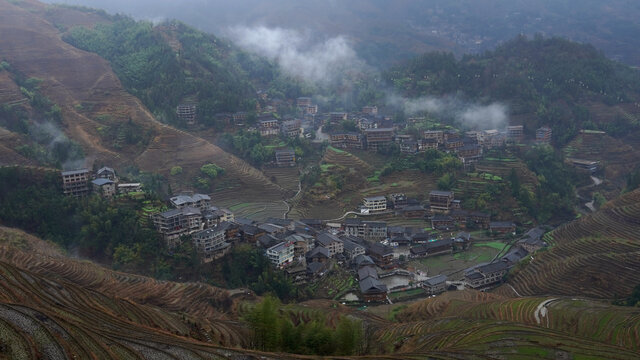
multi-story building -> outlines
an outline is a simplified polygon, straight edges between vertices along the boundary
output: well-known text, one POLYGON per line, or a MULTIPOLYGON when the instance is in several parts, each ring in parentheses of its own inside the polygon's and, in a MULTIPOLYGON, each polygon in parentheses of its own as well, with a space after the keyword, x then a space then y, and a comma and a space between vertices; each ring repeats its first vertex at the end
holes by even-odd
POLYGON ((296 157, 294 149, 284 149, 282 150, 276 150, 275 153, 276 165, 279 167, 292 167, 296 166, 296 157))
POLYGON ((362 109, 362 113, 375 116, 376 115, 378 114, 378 110, 377 106, 364 106, 362 109))
POLYGON ((428 130, 423 132, 423 139, 431 139, 435 140, 439 144, 443 144, 444 142, 444 131, 438 130, 428 130))
POLYGON ((364 140, 362 135, 358 133, 335 133, 330 135, 330 142, 333 147, 347 149, 364 149, 364 140))
POLYGON ((205 194, 194 194, 193 196, 185 195, 180 195, 170 198, 170 202, 172 206, 178 209, 188 207, 194 207, 199 209, 202 211, 209 209, 211 206, 211 197, 205 194))
POLYGON ((428 295, 436 295, 441 293, 446 290, 446 285, 447 275, 441 274, 434 277, 428 279, 423 282, 423 287, 428 295))
POLYGON ((281 131, 284 136, 292 138, 300 137, 302 130, 301 120, 297 119, 293 119, 295 120, 287 120, 282 122, 281 127, 281 131))
POLYGON ((550 127, 545 126, 536 130, 536 143, 543 144, 549 144, 551 140, 552 135, 552 131, 550 127))
POLYGON ((103 178, 111 180, 115 182, 119 181, 118 180, 114 169, 109 167, 101 167, 96 173, 96 178, 103 178))
POLYGON ((105 178, 99 178, 92 181, 92 185, 94 192, 101 194, 104 197, 112 197, 116 195, 116 186, 115 182, 109 179, 105 178))
POLYGON ((63 190, 65 195, 81 196, 88 195, 90 191, 89 182, 89 169, 79 169, 81 170, 64 171, 61 173, 63 182, 63 190))
POLYGON ((329 252, 329 257, 333 257, 338 254, 342 254, 344 251, 344 242, 334 235, 325 232, 320 234, 317 238, 317 242, 318 246, 326 248, 329 252))
POLYGON ((125 194, 137 192, 141 192, 142 190, 142 184, 140 183, 120 183, 118 184, 117 185, 117 189, 118 193, 123 194, 125 194))
POLYGON ((523 137, 524 134, 523 129, 523 125, 516 125, 512 126, 508 126, 507 129, 507 138, 512 141, 521 141, 523 137))
POLYGON ((220 258, 226 254, 230 248, 230 244, 226 240, 226 230, 222 227, 215 227, 196 232, 191 236, 196 250, 203 260, 205 262, 220 258))
POLYGON ((362 117, 364 118, 359 118, 357 121, 357 125, 360 130, 363 131, 367 129, 374 129, 378 127, 378 123, 374 120, 367 118, 362 117))
POLYGON ((383 196, 371 196, 363 199, 362 201, 363 205, 363 209, 369 210, 369 212, 379 212, 387 210, 387 198, 383 196))
POLYGON ((468 270, 464 275, 465 285, 468 287, 475 289, 483 287, 501 282, 505 274, 506 274, 510 266, 505 262, 501 261, 497 261, 468 270))
POLYGON ((272 136, 276 136, 278 135, 280 131, 279 122, 277 119, 267 119, 263 120, 259 120, 259 129, 261 136, 265 137, 272 136))
POLYGON ((347 120, 347 113, 345 112, 332 112, 329 114, 329 118, 330 124, 339 124, 342 122, 347 120))
POLYGON ((380 148, 387 145, 392 144, 394 140, 394 128, 376 128, 374 129, 368 129, 364 130, 364 132, 367 144, 367 149, 372 151, 376 151, 380 148))
POLYGON ((312 99, 309 97, 300 97, 296 99, 296 106, 302 108, 308 107, 312 105, 312 99))
POLYGON ((344 248, 344 253, 348 260, 353 260, 356 256, 365 254, 365 247, 349 240, 343 240, 344 248))
POLYGON ((387 237, 387 225, 385 222, 375 221, 363 221, 359 219, 346 219, 344 225, 345 232, 349 235, 368 240, 373 241, 382 240, 387 237))
POLYGON ((194 125, 196 122, 197 108, 195 104, 181 104, 177 106, 176 113, 179 120, 185 121, 187 125, 194 125))
POLYGON ((437 212, 447 212, 450 210, 452 202, 454 199, 454 193, 450 191, 444 191, 434 190, 430 192, 429 197, 430 207, 432 211, 437 212))
POLYGON ((151 217, 156 228, 162 235, 168 247, 173 247, 179 244, 180 239, 182 236, 191 234, 202 229, 202 215, 200 209, 193 207, 186 207, 178 209, 174 209, 164 212, 155 214, 151 217))
POLYGON ((271 247, 266 250, 266 255, 270 262, 278 268, 282 268, 288 265, 293 262, 294 256, 294 243, 287 241, 285 242, 281 242, 271 247))

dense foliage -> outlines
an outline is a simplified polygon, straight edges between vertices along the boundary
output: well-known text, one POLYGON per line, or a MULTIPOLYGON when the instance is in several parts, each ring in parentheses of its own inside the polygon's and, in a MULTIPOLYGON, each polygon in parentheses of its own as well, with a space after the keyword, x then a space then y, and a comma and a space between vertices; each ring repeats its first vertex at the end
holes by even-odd
POLYGON ((254 346, 260 350, 271 351, 282 351, 290 353, 321 355, 351 355, 358 354, 362 348, 363 334, 363 326, 361 321, 344 316, 340 318, 335 328, 328 326, 326 317, 318 313, 307 320, 298 320, 294 322, 286 311, 280 311, 280 303, 274 297, 266 297, 245 317, 254 331, 254 346))
POLYGON ((189 241, 177 249, 168 250, 153 228, 141 223, 139 212, 143 204, 136 200, 110 201, 98 196, 78 198, 63 195, 59 174, 18 168, 0 168, 0 217, 3 225, 20 228, 44 239, 52 241, 75 253, 101 262, 112 263, 117 267, 166 279, 174 279, 181 275, 191 277, 197 268, 197 259, 189 241))
POLYGON ((589 112, 583 105, 588 102, 599 101, 609 105, 632 101, 640 91, 640 72, 610 60, 592 46, 577 43, 557 38, 545 39, 540 36, 531 39, 521 36, 481 55, 469 55, 458 60, 450 53, 428 53, 386 73, 385 80, 396 89, 411 97, 428 95, 439 96, 446 94, 455 94, 481 102, 492 101, 502 101, 508 103, 513 114, 533 114, 537 115, 525 123, 525 131, 531 134, 541 125, 552 126, 555 141, 559 144, 565 144, 582 128, 597 127, 606 130, 611 124, 594 124, 589 112))
POLYGON ((272 265, 261 250, 254 246, 246 244, 234 247, 230 254, 224 258, 221 271, 224 280, 228 288, 248 287, 260 295, 267 293, 271 293, 283 300, 289 300, 299 298, 301 294, 297 294, 299 289, 292 284, 281 271, 277 271, 272 265))
MULTIPOLYGON (((176 106, 182 102, 197 101, 198 121, 205 125, 214 125, 215 113, 255 109, 255 84, 266 87, 287 84, 285 80, 280 79, 277 68, 263 59, 237 50, 229 42, 195 30, 177 22, 173 22, 155 26, 149 22, 137 22, 127 17, 116 15, 109 24, 98 24, 94 28, 74 27, 64 35, 63 39, 74 46, 95 53, 108 60, 128 91, 142 100, 145 105, 151 109, 158 118, 175 125, 186 126, 175 116, 176 106)), ((281 89, 290 96, 296 96, 301 90, 294 85, 290 85, 288 89, 281 89)))

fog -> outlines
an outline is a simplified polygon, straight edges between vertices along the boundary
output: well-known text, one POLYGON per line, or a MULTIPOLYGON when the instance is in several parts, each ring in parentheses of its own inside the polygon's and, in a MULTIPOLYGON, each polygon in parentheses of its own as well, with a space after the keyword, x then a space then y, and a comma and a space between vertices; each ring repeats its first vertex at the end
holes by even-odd
POLYGON ((359 58, 349 42, 345 37, 341 36, 330 38, 316 43, 310 34, 289 29, 275 28, 260 27, 235 27, 228 30, 227 35, 241 47, 248 51, 254 52, 277 62, 284 71, 290 75, 300 78, 319 85, 331 85, 344 78, 348 73, 361 71, 366 68, 365 63, 359 58))
POLYGON ((395 94, 389 94, 386 100, 388 105, 401 109, 409 116, 415 115, 422 112, 430 113, 439 117, 450 118, 459 125, 467 128, 480 130, 497 129, 501 129, 506 127, 508 123, 508 108, 505 104, 497 103, 493 103, 485 105, 464 101, 458 98, 446 98, 424 97, 410 99, 404 98, 395 94))
POLYGON ((398 0, 394 1, 374 0, 237 0, 232 2, 220 0, 44 0, 50 3, 56 2, 104 9, 112 13, 121 13, 156 22, 166 19, 176 19, 202 30, 219 35, 231 28, 243 27, 252 28, 289 29, 308 34, 319 40, 342 37, 348 40, 351 47, 370 64, 385 67, 424 52, 436 50, 450 51, 457 55, 487 50, 519 34, 532 35, 538 33, 548 36, 562 36, 572 40, 592 43, 611 57, 636 66, 640 65, 640 26, 637 19, 640 14, 640 0, 458 0, 398 0))

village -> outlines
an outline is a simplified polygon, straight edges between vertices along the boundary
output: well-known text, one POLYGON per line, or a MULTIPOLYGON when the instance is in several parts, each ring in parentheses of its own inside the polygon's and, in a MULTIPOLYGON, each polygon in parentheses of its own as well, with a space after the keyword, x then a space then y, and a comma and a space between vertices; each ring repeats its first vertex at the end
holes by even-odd
MULTIPOLYGON (((436 295, 444 291, 468 288, 485 290, 500 284, 510 268, 537 250, 547 246, 542 237, 548 228, 543 226, 524 228, 516 225, 515 221, 495 220, 486 212, 464 209, 455 192, 436 189, 425 189, 423 201, 398 193, 363 197, 359 206, 338 220, 270 218, 260 220, 238 217, 229 209, 217 205, 210 195, 187 191, 171 197, 167 202, 168 210, 150 213, 148 218, 169 248, 190 240, 203 263, 217 261, 226 256, 236 244, 251 244, 261 249, 274 267, 284 272, 293 283, 299 285, 317 282, 339 271, 350 274, 354 284, 341 289, 335 298, 347 303, 390 303, 393 299, 436 295), (395 226, 377 218, 382 216, 418 220, 427 226, 395 226)), ((520 125, 507 126, 503 129, 461 131, 445 125, 418 133, 403 131, 424 118, 410 118, 401 123, 379 114, 377 106, 366 106, 357 112, 333 112, 322 114, 309 96, 287 101, 270 99, 265 92, 259 92, 255 122, 251 126, 246 124, 250 115, 246 112, 217 114, 216 118, 230 128, 259 133, 261 137, 279 139, 304 138, 339 149, 377 152, 386 147, 395 146, 401 154, 412 155, 432 150, 453 154, 459 159, 466 171, 472 171, 485 152, 526 142, 524 127, 520 125), (347 121, 356 126, 349 131, 344 130, 347 121), (280 117, 278 111, 295 114, 280 117)), ((113 168, 103 167, 92 174, 86 169, 62 172, 65 195, 83 196, 92 191, 105 197, 140 192, 143 186, 138 183, 120 183, 113 168)), ((268 166, 287 168, 298 166, 296 153, 291 147, 276 148, 268 166)), ((197 104, 189 103, 177 106, 176 115, 189 126, 198 126, 197 104)), ((527 141, 532 145, 550 144, 553 131, 548 126, 535 130, 535 139, 527 141)), ((574 166, 591 173, 598 170, 598 161, 568 158, 574 166)))
MULTIPOLYGON (((493 221, 489 213, 464 209, 452 190, 425 189, 426 202, 397 193, 362 198, 361 205, 339 220, 270 218, 259 221, 235 216, 229 209, 217 206, 210 195, 190 192, 181 193, 168 199, 167 205, 170 209, 149 214, 149 219, 168 247, 174 247, 185 241, 191 241, 203 263, 216 261, 226 256, 235 245, 243 243, 259 247, 275 268, 283 271, 294 284, 301 285, 317 282, 338 270, 351 274, 355 285, 341 290, 339 299, 346 303, 389 303, 395 298, 430 296, 446 291, 467 288, 488 289, 500 284, 510 268, 533 252, 546 246, 542 236, 549 229, 542 226, 530 228, 527 232, 512 221, 493 221), (419 220, 431 226, 394 226, 377 219, 380 215, 419 220), (435 266, 445 261, 456 265, 435 266), (474 253, 474 249, 483 249, 481 253, 474 253), (399 293, 408 296, 392 296, 399 293)), ((356 113, 338 112, 319 114, 317 107, 308 96, 288 103, 278 100, 269 100, 265 93, 258 93, 260 114, 254 125, 246 127, 247 112, 218 114, 218 118, 229 126, 258 132, 261 137, 312 138, 317 142, 324 142, 337 149, 378 151, 387 146, 396 145, 402 154, 414 154, 434 149, 456 155, 468 172, 482 158, 484 151, 522 142, 525 137, 523 125, 508 126, 504 129, 460 131, 450 127, 423 131, 417 136, 402 131, 420 118, 410 118, 404 123, 394 123, 391 118, 379 115, 377 106, 366 106, 356 113), (286 116, 279 120, 278 107, 293 107, 300 117, 286 116), (344 131, 343 123, 350 121, 357 127, 352 131, 344 131), (327 135, 323 129, 332 129, 327 135)), ((119 194, 134 194, 143 190, 140 183, 120 183, 113 168, 103 167, 93 174, 87 169, 62 172, 64 194, 83 197, 92 191, 107 198, 119 194)), ((298 167, 295 150, 284 147, 275 150, 270 166, 281 167, 298 167)), ((181 103, 176 110, 176 115, 190 126, 197 125, 197 105, 181 103)), ((547 126, 536 130, 533 144, 550 144, 552 132, 547 126)), ((593 172, 598 168, 598 162, 581 159, 568 159, 577 167, 593 172)))
MULTIPOLYGON (((203 263, 216 261, 227 255, 233 246, 246 243, 260 248, 275 268, 284 272, 295 285, 303 285, 320 281, 338 271, 349 273, 358 283, 343 290, 340 299, 346 303, 390 303, 392 298, 430 296, 449 290, 468 288, 487 289, 500 284, 509 269, 526 256, 546 245, 542 239, 545 229, 541 227, 532 229, 520 237, 515 237, 517 227, 513 222, 491 221, 489 214, 462 210, 452 191, 431 190, 427 206, 419 205, 401 193, 363 199, 360 211, 370 216, 380 213, 392 213, 398 216, 413 216, 430 219, 431 228, 388 226, 386 222, 356 218, 347 218, 342 221, 328 221, 320 219, 284 219, 272 218, 260 221, 236 217, 230 210, 216 206, 209 195, 196 193, 182 194, 170 198, 168 202, 169 210, 150 214, 150 220, 168 247, 174 247, 185 241, 191 241, 203 263), (487 241, 487 237, 503 240, 503 247, 490 261, 480 262, 468 268, 446 273, 435 273, 429 269, 431 259, 465 253, 480 245, 470 232, 463 231, 467 226, 481 230, 473 232, 487 241), (426 265, 419 269, 409 264, 420 260, 426 265)), ((64 194, 82 197, 92 192, 107 198, 122 194, 129 195, 138 193, 143 189, 140 183, 120 183, 113 168, 103 167, 93 173, 87 169, 62 172, 64 194)))

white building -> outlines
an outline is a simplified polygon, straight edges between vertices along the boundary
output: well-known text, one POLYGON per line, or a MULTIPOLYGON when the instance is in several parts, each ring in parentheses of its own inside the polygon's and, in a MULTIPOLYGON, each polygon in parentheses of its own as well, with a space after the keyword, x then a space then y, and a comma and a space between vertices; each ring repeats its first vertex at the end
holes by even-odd
POLYGON ((282 242, 269 248, 266 252, 267 257, 271 263, 280 268, 284 267, 293 261, 294 257, 294 244, 291 242, 282 242))
POLYGON ((370 212, 374 212, 385 211, 387 208, 387 202, 386 197, 382 196, 377 196, 373 197, 367 197, 363 199, 364 208, 369 210, 370 212))

